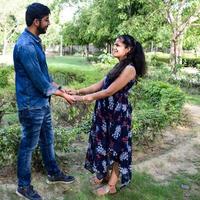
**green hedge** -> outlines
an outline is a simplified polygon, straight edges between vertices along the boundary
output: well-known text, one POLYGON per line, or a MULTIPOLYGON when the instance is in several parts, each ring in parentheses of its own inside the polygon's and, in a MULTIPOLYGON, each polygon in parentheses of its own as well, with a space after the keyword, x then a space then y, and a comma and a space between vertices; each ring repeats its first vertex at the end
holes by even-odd
POLYGON ((0 67, 0 88, 4 88, 8 86, 9 86, 10 82, 10 76, 14 75, 13 74, 13 70, 14 71, 13 67, 7 66, 5 67, 0 67))
POLYGON ((133 127, 134 139, 138 140, 139 143, 146 141, 150 141, 154 139, 157 134, 160 134, 161 130, 170 125, 179 122, 181 118, 181 112, 183 105, 185 101, 185 96, 183 92, 179 88, 164 82, 158 81, 148 80, 144 80, 138 84, 132 94, 131 98, 134 105, 133 122, 133 127))
MULTIPOLYGON (((182 67, 192 67, 199 68, 200 64, 200 57, 193 57, 183 56, 182 59, 182 67)), ((168 65, 170 61, 170 57, 163 54, 164 55, 160 54, 156 54, 151 57, 151 61, 152 65, 155 65, 155 62, 157 66, 158 65, 162 63, 167 63, 168 65)))
MULTIPOLYGON (((1 166, 12 165, 16 165, 17 153, 19 145, 21 132, 19 125, 13 125, 8 127, 0 129, 0 168, 1 166)), ((67 152, 70 148, 71 142, 75 140, 77 138, 79 130, 83 130, 85 129, 79 127, 79 128, 74 127, 74 129, 69 129, 61 127, 56 127, 55 130, 55 147, 56 151, 67 152)), ((33 164, 34 168, 40 168, 41 166, 41 157, 39 152, 39 148, 37 148, 33 155, 33 164)))
POLYGON ((50 73, 54 81, 62 85, 67 86, 79 86, 79 87, 88 85, 96 82, 102 79, 105 73, 105 71, 101 69, 95 68, 91 70, 78 70, 80 69, 75 70, 75 69, 50 67, 49 70, 50 73))

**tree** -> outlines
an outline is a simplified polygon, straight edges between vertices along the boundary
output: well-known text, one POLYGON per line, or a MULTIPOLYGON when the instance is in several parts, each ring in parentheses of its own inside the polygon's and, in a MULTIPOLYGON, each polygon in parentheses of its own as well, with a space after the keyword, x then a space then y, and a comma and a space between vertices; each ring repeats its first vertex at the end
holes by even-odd
MULTIPOLYGON (((15 0, 14 4, 12 0, 1 0, 1 5, 4 5, 0 7, 0 43, 2 46, 3 51, 3 55, 5 55, 7 51, 7 47, 9 43, 14 43, 16 40, 18 35, 21 33, 25 26, 25 19, 24 19, 26 7, 33 2, 30 0, 15 0)), ((51 1, 46 0, 42 0, 42 4, 43 3, 46 5, 50 5, 51 1)))
POLYGON ((185 0, 163 0, 163 1, 165 8, 166 18, 168 22, 170 25, 172 31, 171 44, 170 50, 171 58, 171 64, 173 68, 173 72, 177 73, 176 72, 176 66, 177 64, 181 64, 182 50, 183 46, 183 42, 184 36, 186 32, 191 26, 195 21, 199 20, 200 14, 200 7, 199 0, 189 0, 191 1, 185 0))
POLYGON ((15 35, 20 32, 21 27, 23 23, 22 20, 23 19, 21 13, 23 9, 22 8, 24 7, 25 1, 23 1, 17 0, 14 5, 13 1, 9 0, 2 0, 1 3, 1 4, 5 6, 1 6, 0 11, 0 17, 1 15, 0 22, 0 31, 1 29, 0 41, 3 47, 3 55, 7 54, 6 53, 8 43, 12 41, 13 40, 15 35), (20 9, 20 13, 19 11, 20 9), (13 12, 14 11, 16 12, 13 12))
MULTIPOLYGON (((154 43, 160 43, 161 48, 163 43, 163 38, 166 38, 166 35, 168 35, 166 23, 162 13, 160 11, 159 2, 155 0, 153 4, 149 3, 148 3, 144 0, 133 0, 131 1, 121 0, 119 4, 119 5, 124 11, 122 16, 122 11, 120 15, 123 17, 123 22, 119 25, 118 29, 120 34, 127 33, 132 35, 145 46, 147 47, 153 44, 154 43)), ((168 45, 164 43, 166 47, 168 45)))

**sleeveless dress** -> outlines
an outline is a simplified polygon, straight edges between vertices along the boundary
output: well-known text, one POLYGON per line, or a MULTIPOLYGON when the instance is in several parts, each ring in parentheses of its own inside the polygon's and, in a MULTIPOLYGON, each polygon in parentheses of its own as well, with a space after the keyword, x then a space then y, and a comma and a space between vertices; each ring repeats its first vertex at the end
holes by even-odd
MULTIPOLYGON (((112 96, 102 99, 96 101, 96 102, 92 119, 92 124, 89 137, 87 153, 86 152, 85 168, 92 173, 96 173, 97 178, 100 179, 105 178, 109 170, 114 162, 119 162, 119 167, 121 182, 121 187, 126 186, 130 182, 132 174, 131 172, 132 154, 132 143, 131 122, 131 118, 132 108, 128 101, 128 97, 131 87, 134 85, 135 81, 131 80, 126 86, 112 96)), ((102 90, 108 88, 111 83, 106 75, 104 79, 102 90)))

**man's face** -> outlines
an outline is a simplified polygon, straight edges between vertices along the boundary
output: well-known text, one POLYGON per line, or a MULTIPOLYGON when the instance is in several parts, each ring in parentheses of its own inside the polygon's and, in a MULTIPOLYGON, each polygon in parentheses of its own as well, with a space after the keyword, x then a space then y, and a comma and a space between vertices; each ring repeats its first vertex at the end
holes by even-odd
POLYGON ((41 34, 45 34, 49 25, 50 25, 49 15, 46 16, 45 16, 40 20, 39 21, 39 25, 37 29, 40 35, 41 34))

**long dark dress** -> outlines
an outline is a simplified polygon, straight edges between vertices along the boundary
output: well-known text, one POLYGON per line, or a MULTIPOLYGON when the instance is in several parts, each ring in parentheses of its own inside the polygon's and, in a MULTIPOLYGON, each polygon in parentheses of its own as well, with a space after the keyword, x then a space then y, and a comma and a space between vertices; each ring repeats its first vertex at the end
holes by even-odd
MULTIPOLYGON (((132 80, 123 88, 112 96, 102 99, 96 101, 89 138, 89 143, 85 163, 85 168, 91 172, 96 174, 98 179, 106 178, 107 172, 111 167, 114 162, 118 162, 120 171, 121 182, 121 186, 125 186, 130 182, 132 174, 131 172, 132 150, 131 118, 132 108, 128 101, 128 96, 130 89, 133 85, 135 81, 132 80)), ((105 77, 103 86, 102 90, 107 88, 111 84, 108 78, 105 77)))

